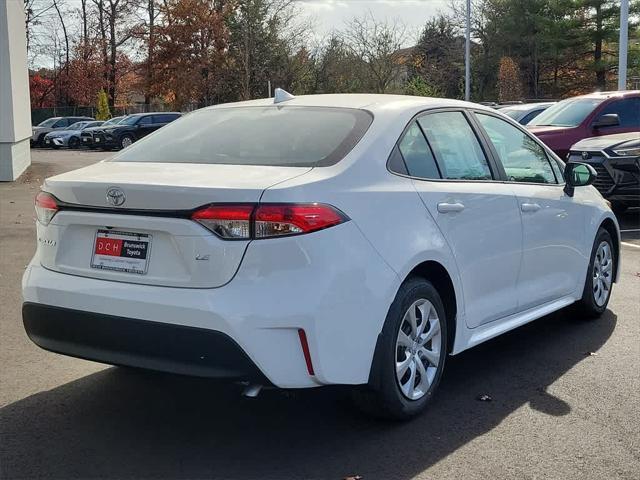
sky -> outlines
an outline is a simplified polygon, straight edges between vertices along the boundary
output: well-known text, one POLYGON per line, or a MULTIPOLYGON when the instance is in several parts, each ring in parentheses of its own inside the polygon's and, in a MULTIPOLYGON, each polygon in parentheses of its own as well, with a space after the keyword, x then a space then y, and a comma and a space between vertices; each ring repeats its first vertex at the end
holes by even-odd
MULTIPOLYGON (((428 19, 434 16, 440 11, 447 12, 451 0, 297 0, 301 13, 315 19, 316 35, 321 38, 329 34, 332 30, 342 28, 346 22, 354 17, 366 15, 370 12, 378 20, 387 19, 392 20, 396 19, 405 24, 410 33, 418 32, 428 19)), ((414 40, 413 34, 409 43, 414 40)))

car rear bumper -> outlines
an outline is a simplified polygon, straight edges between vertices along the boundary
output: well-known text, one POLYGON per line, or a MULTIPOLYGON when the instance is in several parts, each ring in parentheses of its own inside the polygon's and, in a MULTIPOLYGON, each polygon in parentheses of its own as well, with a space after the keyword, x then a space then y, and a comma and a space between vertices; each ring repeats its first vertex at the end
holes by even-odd
MULTIPOLYGON (((359 384, 367 382, 378 335, 400 282, 398 278, 366 240, 352 221, 313 234, 250 242, 238 271, 230 282, 220 288, 185 288, 138 284, 92 278, 52 271, 41 266, 38 251, 23 276, 23 298, 26 304, 40 304, 42 308, 32 310, 41 316, 40 324, 47 323, 51 306, 79 312, 71 330, 62 323, 56 326, 57 333, 31 338, 45 349, 105 362, 139 366, 162 355, 162 351, 184 331, 210 332, 204 336, 230 338, 273 385, 284 388, 301 388, 329 384, 359 384), (117 331, 129 331, 128 321, 139 337, 161 345, 148 356, 139 354, 140 346, 129 342, 104 349, 83 329, 80 340, 74 336, 80 322, 92 322, 96 317, 108 339, 117 331), (305 331, 313 366, 313 375, 308 371, 299 335, 300 328, 305 331), (52 337, 62 349, 43 343, 52 337), (149 336, 143 332, 143 326, 154 332, 149 336), (84 354, 77 348, 88 348, 90 352, 84 354), (153 328, 159 324, 168 328, 153 328)), ((175 372, 175 355, 170 353, 168 362, 146 367, 175 372)), ((197 373, 198 362, 189 354, 183 373, 194 367, 197 373)), ((196 342, 196 353, 202 349, 205 358, 213 354, 196 342)))
POLYGON ((27 302, 22 307, 24 327, 30 339, 43 349, 71 356, 110 364, 131 366, 173 373, 205 377, 250 380, 262 383, 268 382, 259 370, 239 346, 228 336, 220 332, 204 329, 114 316, 27 302))

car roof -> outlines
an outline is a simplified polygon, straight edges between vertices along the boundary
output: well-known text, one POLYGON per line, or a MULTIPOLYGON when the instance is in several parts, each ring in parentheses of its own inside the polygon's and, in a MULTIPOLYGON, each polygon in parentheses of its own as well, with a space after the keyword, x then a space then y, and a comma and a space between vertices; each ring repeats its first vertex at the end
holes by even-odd
POLYGON ((622 98, 640 96, 640 90, 627 90, 625 91, 613 91, 595 92, 575 97, 572 98, 606 98, 606 99, 619 97, 622 98))
POLYGON ((513 105, 509 105, 499 110, 521 111, 532 110, 538 108, 547 107, 557 102, 536 102, 534 103, 530 103, 513 105))
MULTIPOLYGON (((297 96, 284 102, 279 103, 280 106, 304 106, 365 109, 375 114, 391 111, 422 110, 430 108, 451 107, 459 107, 472 108, 489 111, 493 111, 493 109, 479 104, 444 98, 422 97, 414 96, 383 94, 320 94, 297 96)), ((240 107, 244 106, 249 107, 269 106, 274 105, 274 98, 261 99, 223 104, 207 107, 203 110, 240 107)))
POLYGON ((123 115, 126 116, 141 117, 150 115, 154 115, 169 114, 182 115, 182 113, 180 112, 148 112, 144 113, 138 113, 127 115, 123 115))

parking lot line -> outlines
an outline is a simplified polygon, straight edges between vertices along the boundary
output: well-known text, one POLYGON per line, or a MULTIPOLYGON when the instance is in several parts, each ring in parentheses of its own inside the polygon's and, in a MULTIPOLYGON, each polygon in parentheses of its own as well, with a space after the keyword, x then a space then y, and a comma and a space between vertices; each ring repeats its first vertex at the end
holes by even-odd
POLYGON ((628 242, 621 242, 621 244, 625 246, 632 247, 640 249, 640 245, 633 244, 628 242))

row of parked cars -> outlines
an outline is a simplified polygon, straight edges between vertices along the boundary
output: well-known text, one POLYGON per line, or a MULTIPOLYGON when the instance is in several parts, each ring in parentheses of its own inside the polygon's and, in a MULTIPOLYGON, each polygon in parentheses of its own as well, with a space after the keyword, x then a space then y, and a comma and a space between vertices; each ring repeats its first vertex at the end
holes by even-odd
POLYGON ((141 138, 180 117, 182 113, 174 112, 152 112, 115 117, 106 121, 98 121, 90 117, 56 117, 48 119, 33 127, 31 142, 32 146, 58 149, 62 147, 74 148, 85 147, 93 149, 99 148, 106 150, 125 148, 141 138))
POLYGON ((630 206, 640 206, 640 92, 636 91, 626 92, 599 92, 588 95, 570 98, 559 102, 549 102, 497 105, 489 105, 526 127, 551 148, 554 152, 567 161, 588 163, 597 171, 597 177, 593 185, 609 200, 616 211, 626 210, 630 206))
MULTIPOLYGON (((492 106, 523 125, 550 147, 554 152, 567 161, 578 161, 590 164, 598 174, 594 184, 617 212, 640 203, 640 91, 598 92, 554 102, 492 106)), ((122 149, 181 116, 179 112, 154 112, 117 117, 102 122, 86 117, 57 117, 46 120, 33 129, 32 144, 43 147, 60 148, 122 149)))

